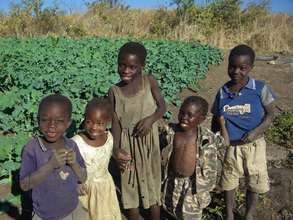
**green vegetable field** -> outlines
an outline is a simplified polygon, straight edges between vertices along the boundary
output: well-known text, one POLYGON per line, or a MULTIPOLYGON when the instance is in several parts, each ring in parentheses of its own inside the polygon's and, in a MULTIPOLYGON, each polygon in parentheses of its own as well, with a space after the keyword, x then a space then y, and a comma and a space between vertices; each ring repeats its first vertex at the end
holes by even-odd
MULTIPOLYGON (((36 131, 37 122, 36 115, 38 104, 42 97, 52 93, 59 92, 69 97, 73 104, 73 115, 74 123, 73 130, 81 122, 85 104, 94 96, 105 95, 112 84, 118 82, 119 78, 117 72, 117 59, 118 49, 130 39, 120 39, 86 38, 78 40, 51 37, 47 38, 19 39, 15 38, 0 38, 0 148, 0 184, 11 184, 11 172, 17 170, 20 164, 20 154, 23 146, 36 131)), ((188 86, 197 87, 199 80, 205 77, 209 65, 221 63, 223 55, 222 50, 195 42, 190 43, 164 40, 142 40, 148 51, 147 64, 145 72, 154 74, 158 81, 163 94, 168 103, 179 103, 179 93, 188 86)), ((15 202, 19 201, 10 195, 11 201, 15 202)))

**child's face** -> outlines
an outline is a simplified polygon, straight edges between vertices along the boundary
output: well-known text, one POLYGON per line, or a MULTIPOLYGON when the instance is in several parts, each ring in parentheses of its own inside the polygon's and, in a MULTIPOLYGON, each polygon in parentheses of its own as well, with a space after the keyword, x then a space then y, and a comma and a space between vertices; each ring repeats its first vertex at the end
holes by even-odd
POLYGON ((188 104, 181 106, 178 116, 178 120, 181 128, 186 131, 196 128, 205 118, 202 114, 200 110, 199 112, 198 106, 195 105, 190 103, 191 104, 188 104))
POLYGON ((99 110, 100 109, 90 109, 87 114, 85 120, 85 129, 87 137, 92 140, 99 138, 99 136, 105 133, 107 126, 107 125, 110 121, 110 118, 107 112, 99 110))
POLYGON ((120 76, 121 80, 127 84, 134 80, 140 73, 141 75, 142 70, 144 66, 136 55, 132 54, 126 54, 119 59, 121 60, 118 60, 118 72, 120 76))
POLYGON ((39 128, 44 137, 45 141, 49 143, 54 143, 60 141, 63 137, 63 135, 68 127, 70 126, 71 122, 65 105, 57 104, 51 104, 53 105, 49 105, 45 108, 41 109, 41 111, 39 114, 39 128))
POLYGON ((240 84, 246 82, 248 75, 252 68, 250 57, 246 55, 242 55, 244 56, 237 56, 230 61, 228 67, 228 74, 231 79, 232 82, 236 84, 240 84))

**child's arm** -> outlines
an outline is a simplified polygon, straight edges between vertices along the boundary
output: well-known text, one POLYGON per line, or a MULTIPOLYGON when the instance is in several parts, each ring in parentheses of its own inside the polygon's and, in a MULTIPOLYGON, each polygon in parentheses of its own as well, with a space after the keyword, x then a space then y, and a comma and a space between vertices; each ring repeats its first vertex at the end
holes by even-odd
POLYGON ((251 142, 255 140, 265 132, 265 131, 270 125, 274 118, 274 103, 270 103, 270 104, 264 106, 265 112, 265 114, 263 122, 257 127, 245 135, 242 139, 243 142, 247 143, 251 142))
POLYGON ((162 118, 164 114, 166 111, 166 107, 164 99, 162 95, 161 94, 158 84, 156 80, 152 75, 148 75, 148 78, 150 83, 151 91, 155 101, 156 101, 157 107, 156 111, 151 115, 145 118, 138 122, 137 126, 136 124, 135 132, 134 136, 144 136, 148 133, 152 126, 154 122, 155 122, 161 118, 162 118))
POLYGON ((220 131, 222 136, 224 139, 224 144, 225 146, 229 146, 230 144, 229 135, 227 129, 225 125, 225 121, 224 116, 217 117, 218 119, 218 123, 220 127, 220 131))
POLYGON ((78 195, 82 196, 87 194, 87 188, 86 184, 78 184, 77 191, 78 191, 78 195))
POLYGON ((212 131, 215 133, 219 131, 224 139, 224 142, 225 146, 226 146, 230 145, 230 141, 229 136, 227 129, 225 125, 225 120, 224 116, 220 114, 219 107, 219 105, 220 93, 218 92, 215 98, 215 100, 212 107, 211 112, 213 114, 212 123, 212 131))
POLYGON ((75 151, 72 149, 70 149, 67 153, 67 159, 66 161, 67 163, 72 169, 76 175, 80 183, 84 183, 86 181, 87 177, 87 173, 85 168, 81 166, 77 160, 77 156, 75 151))
MULTIPOLYGON (((66 161, 66 151, 65 149, 61 149, 57 151, 53 149, 53 154, 50 160, 43 166, 37 170, 27 175, 23 178, 20 181, 20 186, 23 191, 27 191, 33 188, 38 185, 56 168, 58 168, 65 165, 66 161)), ((31 156, 28 152, 24 151, 23 153, 22 160, 22 167, 25 163, 28 166, 32 166, 32 162, 33 164, 34 162, 31 156)))
POLYGON ((113 146, 114 150, 120 147, 121 136, 121 132, 122 132, 118 117, 114 109, 115 109, 115 100, 114 95, 112 90, 111 88, 108 92, 108 96, 113 110, 113 114, 111 128, 111 132, 113 136, 113 146))
POLYGON ((131 155, 126 152, 122 149, 120 148, 121 136, 121 132, 122 132, 121 128, 116 112, 114 111, 115 107, 115 103, 113 91, 110 89, 108 93, 108 95, 113 111, 112 123, 111 132, 113 136, 113 156, 114 158, 117 162, 120 170, 124 170, 126 167, 128 161, 131 160, 131 155))

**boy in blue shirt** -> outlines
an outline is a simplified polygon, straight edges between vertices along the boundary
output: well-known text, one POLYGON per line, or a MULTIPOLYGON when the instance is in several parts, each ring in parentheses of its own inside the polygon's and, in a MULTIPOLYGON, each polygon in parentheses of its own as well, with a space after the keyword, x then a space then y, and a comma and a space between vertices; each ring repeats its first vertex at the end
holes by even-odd
POLYGON ((42 99, 39 105, 38 112, 38 127, 40 131, 40 135, 31 139, 23 149, 20 173, 20 186, 23 191, 32 190, 32 197, 34 212, 33 220, 79 220, 86 219, 86 212, 79 203, 77 190, 78 184, 85 182, 87 175, 84 161, 75 142, 64 136, 65 132, 71 123, 72 107, 71 101, 65 96, 58 94, 52 94, 42 99))
POLYGON ((224 118, 225 126, 222 126, 221 133, 227 139, 226 142, 230 143, 225 155, 222 174, 221 185, 224 191, 226 207, 226 220, 234 220, 233 211, 235 199, 235 190, 239 184, 239 178, 244 175, 247 183, 246 204, 246 209, 245 220, 253 219, 253 214, 256 206, 259 193, 264 193, 269 191, 269 185, 266 161, 266 144, 263 135, 265 131, 272 122, 274 115, 274 104, 275 98, 274 94, 264 82, 249 77, 249 73, 253 67, 255 56, 253 49, 245 45, 239 45, 232 49, 229 56, 228 73, 231 80, 226 83, 218 92, 211 112, 217 117, 219 123, 224 118))

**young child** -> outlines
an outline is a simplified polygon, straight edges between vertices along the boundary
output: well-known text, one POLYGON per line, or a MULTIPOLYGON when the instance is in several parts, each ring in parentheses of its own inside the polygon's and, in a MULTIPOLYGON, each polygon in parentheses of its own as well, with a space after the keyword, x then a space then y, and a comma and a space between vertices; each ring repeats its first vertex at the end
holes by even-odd
POLYGON ((224 131, 228 134, 230 145, 227 149, 224 161, 221 185, 224 190, 225 200, 227 208, 226 219, 233 220, 233 212, 235 197, 235 190, 239 184, 239 178, 244 175, 247 183, 246 204, 246 220, 252 219, 257 202, 258 194, 269 191, 269 186, 266 159, 266 144, 263 135, 265 130, 269 127, 274 115, 273 106, 275 98, 274 94, 264 82, 249 77, 249 73, 253 67, 255 56, 253 49, 245 45, 239 45, 232 49, 229 56, 228 73, 231 80, 226 83, 219 91, 216 97, 212 111, 216 117, 223 116, 225 121, 224 131))
POLYGON ((217 174, 217 149, 223 147, 223 139, 220 135, 216 135, 209 130, 200 125, 205 119, 208 109, 208 104, 205 99, 198 96, 191 96, 184 100, 179 112, 177 124, 170 124, 166 129, 167 147, 163 148, 162 155, 162 164, 164 168, 162 203, 163 208, 170 214, 177 219, 185 219, 200 220, 202 216, 202 210, 209 205, 211 198, 209 192, 213 190, 216 184, 217 174))
POLYGON ((158 83, 152 75, 143 75, 142 72, 145 65, 145 61, 147 54, 145 47, 139 43, 133 42, 129 42, 122 46, 119 51, 118 58, 118 70, 121 81, 109 89, 109 97, 113 106, 114 111, 114 115, 112 123, 112 129, 114 140, 115 157, 121 170, 121 184, 122 202, 124 209, 127 209, 127 215, 128 219, 139 219, 139 209, 140 205, 145 209, 150 209, 150 219, 160 219, 160 191, 161 179, 159 138, 157 120, 161 118, 165 111, 165 103, 158 86, 158 83))
POLYGON ((85 194, 79 198, 84 207, 88 210, 89 218, 91 220, 121 220, 121 215, 114 184, 112 177, 108 170, 109 161, 112 155, 113 145, 113 138, 110 132, 106 130, 112 118, 112 111, 110 102, 104 98, 93 98, 87 105, 85 111, 84 130, 72 138, 77 144, 83 158, 84 158, 88 175, 86 183, 81 186, 81 193, 85 194))
POLYGON ((86 172, 84 162, 74 141, 68 139, 64 136, 66 129, 70 126, 71 122, 72 105, 69 99, 64 96, 57 94, 46 96, 41 101, 38 110, 38 124, 41 135, 30 140, 26 145, 23 151, 20 173, 20 187, 25 191, 32 189, 33 208, 35 213, 33 220, 58 220, 62 219, 67 220, 80 220, 86 217, 86 213, 79 204, 77 190, 78 182, 84 182, 86 179, 86 172))

